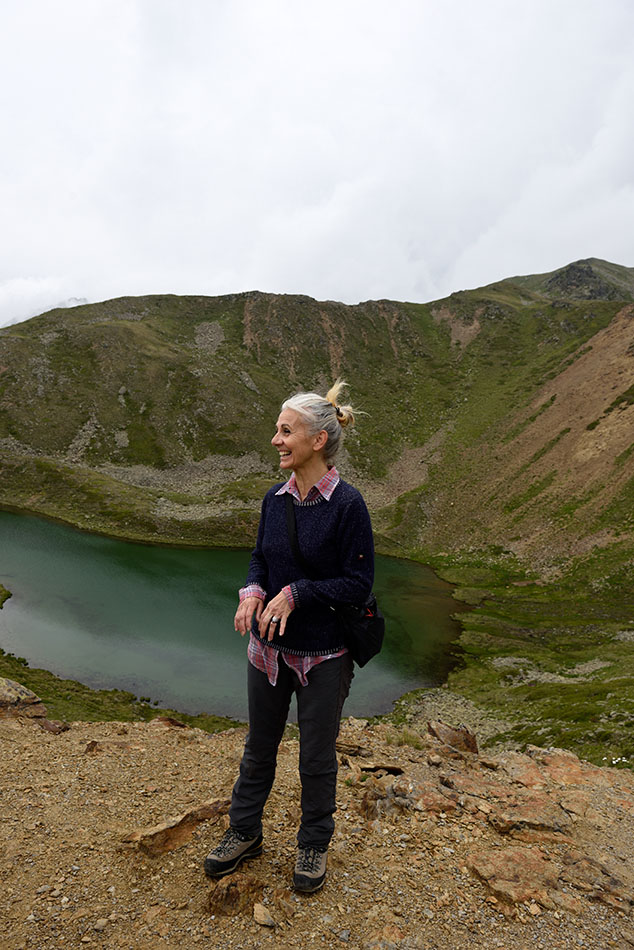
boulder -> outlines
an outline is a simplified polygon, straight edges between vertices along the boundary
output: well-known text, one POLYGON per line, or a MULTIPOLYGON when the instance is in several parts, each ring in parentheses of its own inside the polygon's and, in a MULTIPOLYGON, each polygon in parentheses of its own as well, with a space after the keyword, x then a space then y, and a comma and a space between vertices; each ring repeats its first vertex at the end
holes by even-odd
POLYGON ((16 717, 21 716, 32 718, 43 718, 47 716, 47 709, 37 695, 30 690, 18 683, 9 679, 0 677, 0 716, 16 717))

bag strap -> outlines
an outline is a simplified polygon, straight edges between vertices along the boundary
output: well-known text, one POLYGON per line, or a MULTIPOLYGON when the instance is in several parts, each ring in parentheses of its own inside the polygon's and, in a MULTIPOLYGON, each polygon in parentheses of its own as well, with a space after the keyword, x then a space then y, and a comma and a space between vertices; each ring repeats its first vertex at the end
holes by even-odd
POLYGON ((285 492, 286 510, 286 519, 288 535, 293 554, 298 564, 310 580, 312 574, 307 564, 302 555, 297 538, 296 521, 293 498, 290 492, 285 492))

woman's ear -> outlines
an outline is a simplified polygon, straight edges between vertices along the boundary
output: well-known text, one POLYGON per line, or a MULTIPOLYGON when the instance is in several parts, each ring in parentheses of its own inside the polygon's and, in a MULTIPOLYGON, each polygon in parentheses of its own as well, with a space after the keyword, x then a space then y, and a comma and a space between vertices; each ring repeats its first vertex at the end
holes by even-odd
POLYGON ((315 435, 314 440, 313 447, 314 451, 321 451, 325 446, 328 440, 328 434, 326 430, 322 429, 315 435))

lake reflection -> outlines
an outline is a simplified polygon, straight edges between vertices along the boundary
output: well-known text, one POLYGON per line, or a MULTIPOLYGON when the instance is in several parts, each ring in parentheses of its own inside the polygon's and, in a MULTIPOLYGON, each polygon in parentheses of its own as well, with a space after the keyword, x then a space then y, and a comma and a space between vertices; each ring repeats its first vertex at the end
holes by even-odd
MULTIPOLYGON (((87 534, 29 516, 0 512, 0 582, 14 594, 0 612, 0 647, 25 658, 32 664, 98 688, 119 687, 187 713, 206 712, 246 719, 246 641, 232 629, 238 588, 243 584, 250 553, 231 550, 185 550, 126 543, 87 534)), ((441 683, 452 664, 452 643, 460 631, 450 615, 461 608, 450 596, 450 588, 425 567, 408 561, 377 557, 375 591, 388 623, 384 651, 356 675, 344 712, 358 717, 391 711, 393 700, 412 688, 441 683)))

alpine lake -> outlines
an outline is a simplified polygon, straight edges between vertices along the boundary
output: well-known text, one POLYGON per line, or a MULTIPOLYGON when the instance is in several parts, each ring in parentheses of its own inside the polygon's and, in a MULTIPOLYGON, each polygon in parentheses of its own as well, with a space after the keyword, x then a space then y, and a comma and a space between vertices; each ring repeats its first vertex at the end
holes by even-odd
MULTIPOLYGON (((25 658, 30 664, 96 688, 120 688, 185 713, 204 712, 246 720, 246 641, 233 628, 238 589, 243 585, 251 552, 226 549, 185 549, 129 543, 80 532, 67 526, 27 515, 0 511, 0 582, 13 594, 0 611, 0 648, 25 658)), ((374 591, 386 619, 386 638, 382 653, 361 670, 357 670, 343 714, 365 717, 391 711, 394 701, 409 690, 440 685, 456 661, 456 641, 461 629, 454 615, 465 608, 451 597, 451 586, 438 578, 429 568, 411 561, 378 556, 374 591)))

